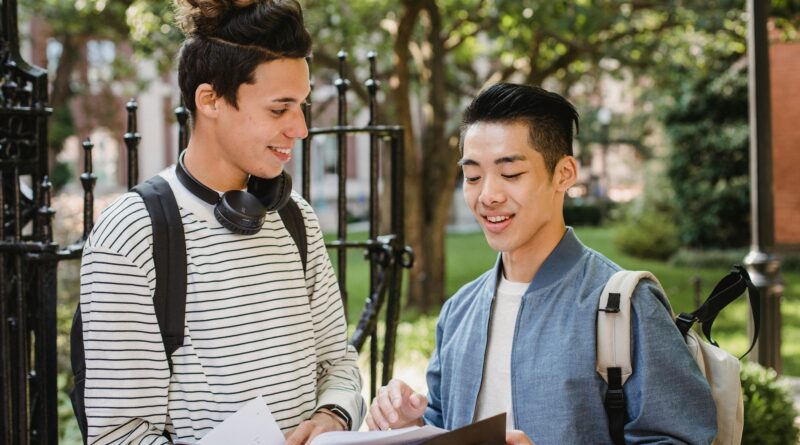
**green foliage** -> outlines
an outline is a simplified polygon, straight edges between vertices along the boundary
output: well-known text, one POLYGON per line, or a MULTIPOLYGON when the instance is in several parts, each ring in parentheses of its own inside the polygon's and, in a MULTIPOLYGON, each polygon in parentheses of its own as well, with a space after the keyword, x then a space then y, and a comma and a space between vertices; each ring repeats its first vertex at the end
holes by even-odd
POLYGON ((774 370, 765 368, 755 363, 747 362, 742 366, 741 375, 744 399, 744 427, 742 444, 749 445, 780 445, 797 443, 800 432, 793 423, 798 414, 793 405, 793 400, 789 389, 780 383, 774 370))
POLYGON ((676 210, 674 204, 674 197, 669 187, 669 183, 660 168, 660 162, 655 161, 644 164, 645 176, 645 184, 644 191, 640 197, 628 204, 617 213, 619 221, 614 238, 614 245, 623 253, 638 258, 665 260, 677 251, 680 245, 676 220, 676 210))
POLYGON ((600 203, 591 203, 569 199, 565 201, 564 210, 564 216, 566 224, 573 226, 599 226, 602 220, 602 211, 600 203))
POLYGON ((60 38, 65 35, 74 35, 90 36, 94 38, 104 38, 119 39, 127 34, 128 30, 125 20, 125 14, 131 0, 83 0, 79 1, 65 0, 20 0, 21 12, 26 16, 32 13, 42 16, 52 28, 54 34, 60 38))
POLYGON ((48 135, 48 144, 52 146, 56 146, 60 147, 68 137, 75 134, 75 125, 72 113, 69 107, 65 106, 54 109, 49 122, 48 135))
POLYGON ((58 390, 57 397, 57 406, 59 431, 58 434, 58 443, 61 445, 79 445, 83 443, 82 436, 73 412, 71 401, 69 398, 69 391, 71 391, 71 383, 69 383, 72 378, 71 374, 65 373, 60 373, 57 377, 57 386, 58 390))
POLYGON ((52 169, 50 176, 50 180, 53 186, 54 192, 57 192, 67 184, 73 180, 74 172, 71 166, 71 163, 56 161, 52 169))
POLYGON ((702 249, 704 250, 682 248, 670 258, 670 264, 682 267, 699 268, 718 267, 722 268, 726 267, 730 267, 735 264, 742 264, 744 259, 748 252, 748 249, 702 249))
POLYGON ((673 147, 668 166, 668 174, 671 180, 679 213, 679 226, 682 242, 688 246, 705 248, 714 247, 727 248, 743 246, 749 242, 749 213, 748 148, 749 144, 746 67, 739 64, 719 74, 688 83, 676 98, 676 104, 665 113, 665 125, 673 147))
POLYGON ((678 231, 676 225, 670 220, 669 215, 653 211, 630 217, 618 229, 614 241, 619 250, 629 255, 640 258, 658 259, 663 260, 668 258, 679 249, 678 231))

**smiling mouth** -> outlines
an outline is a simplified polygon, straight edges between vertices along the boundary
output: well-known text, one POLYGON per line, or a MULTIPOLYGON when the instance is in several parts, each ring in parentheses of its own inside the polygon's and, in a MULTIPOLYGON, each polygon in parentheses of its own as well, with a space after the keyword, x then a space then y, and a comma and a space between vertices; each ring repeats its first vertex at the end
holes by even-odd
POLYGON ((499 223, 504 221, 510 219, 513 215, 509 216, 485 216, 484 218, 490 222, 493 223, 499 223))
POLYGON ((280 153, 284 155, 288 155, 292 153, 291 152, 292 148, 283 148, 279 147, 269 146, 268 148, 278 153, 280 153))

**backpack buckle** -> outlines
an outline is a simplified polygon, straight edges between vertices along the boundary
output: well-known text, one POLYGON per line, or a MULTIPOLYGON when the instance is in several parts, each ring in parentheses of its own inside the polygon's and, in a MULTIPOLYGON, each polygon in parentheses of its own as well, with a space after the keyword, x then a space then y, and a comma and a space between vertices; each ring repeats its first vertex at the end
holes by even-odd
POLYGON ((608 299, 605 308, 599 308, 598 311, 609 313, 620 313, 620 303, 621 295, 618 293, 609 293, 608 299))
POLYGON ((686 335, 693 325, 698 319, 692 314, 687 313, 683 312, 685 313, 681 313, 676 317, 675 322, 682 336, 686 336, 686 335))
POLYGON ((607 409, 624 409, 625 405, 625 401, 623 389, 619 388, 620 389, 608 389, 606 393, 605 404, 607 409))

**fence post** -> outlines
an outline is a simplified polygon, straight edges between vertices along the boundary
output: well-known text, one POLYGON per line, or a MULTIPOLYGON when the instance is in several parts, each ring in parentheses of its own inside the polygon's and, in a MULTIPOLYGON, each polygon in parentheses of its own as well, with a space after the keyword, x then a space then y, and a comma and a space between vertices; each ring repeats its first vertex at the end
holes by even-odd
POLYGON ((139 182, 138 175, 138 147, 141 137, 137 130, 137 124, 136 113, 138 106, 136 99, 132 98, 126 104, 127 114, 127 131, 124 135, 123 138, 127 147, 128 185, 128 189, 132 189, 139 182))

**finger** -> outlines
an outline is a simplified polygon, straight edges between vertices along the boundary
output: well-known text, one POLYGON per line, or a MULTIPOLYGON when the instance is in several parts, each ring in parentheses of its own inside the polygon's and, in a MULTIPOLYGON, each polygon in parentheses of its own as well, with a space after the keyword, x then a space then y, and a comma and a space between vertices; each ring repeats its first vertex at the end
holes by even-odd
POLYGON ((397 379, 392 379, 386 386, 391 403, 394 407, 399 409, 402 405, 405 398, 409 394, 413 392, 407 384, 401 380, 397 379))
POLYGON ((285 445, 302 445, 306 443, 310 432, 314 429, 314 424, 308 421, 304 421, 293 431, 291 435, 287 436, 287 439, 285 445))
POLYGON ((400 414, 393 404, 389 395, 390 389, 377 397, 377 403, 384 417, 390 424, 394 424, 399 421, 399 414, 400 414))
POLYGON ((411 409, 410 416, 415 418, 421 416, 424 412, 427 406, 428 402, 426 396, 418 393, 413 393, 409 398, 409 405, 411 409))
POLYGON ((369 430, 372 431, 379 430, 379 428, 375 422, 374 422, 371 414, 369 414, 366 419, 366 422, 369 430))
POLYGON ((389 428, 389 424, 384 415, 378 402, 378 396, 373 401, 373 402, 370 408, 370 414, 373 418, 373 422, 377 425, 377 429, 381 430, 385 430, 389 428))

